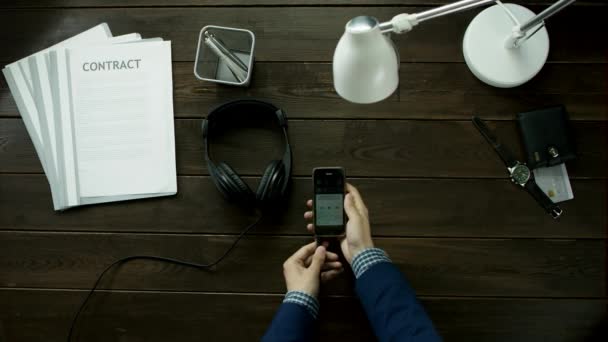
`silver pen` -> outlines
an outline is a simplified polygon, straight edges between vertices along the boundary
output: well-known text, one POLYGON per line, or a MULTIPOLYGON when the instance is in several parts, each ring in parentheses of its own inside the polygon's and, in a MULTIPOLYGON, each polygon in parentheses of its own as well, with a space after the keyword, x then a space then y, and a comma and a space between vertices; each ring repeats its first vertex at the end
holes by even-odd
POLYGON ((218 41, 214 35, 208 32, 205 32, 205 43, 226 65, 236 79, 240 82, 245 81, 247 77, 247 72, 248 68, 239 58, 226 48, 222 43, 218 41))

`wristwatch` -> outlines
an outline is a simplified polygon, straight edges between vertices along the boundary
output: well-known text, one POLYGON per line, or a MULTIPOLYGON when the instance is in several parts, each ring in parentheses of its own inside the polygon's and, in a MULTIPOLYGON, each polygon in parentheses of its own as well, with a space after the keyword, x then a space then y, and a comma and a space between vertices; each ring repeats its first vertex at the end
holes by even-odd
POLYGON ((562 213, 562 209, 549 198, 535 182, 533 174, 527 165, 516 160, 516 159, 508 148, 501 144, 483 121, 478 116, 473 116, 472 121, 481 134, 494 149, 505 164, 509 173, 512 182, 524 188, 543 208, 543 209, 555 219, 559 218, 562 213))

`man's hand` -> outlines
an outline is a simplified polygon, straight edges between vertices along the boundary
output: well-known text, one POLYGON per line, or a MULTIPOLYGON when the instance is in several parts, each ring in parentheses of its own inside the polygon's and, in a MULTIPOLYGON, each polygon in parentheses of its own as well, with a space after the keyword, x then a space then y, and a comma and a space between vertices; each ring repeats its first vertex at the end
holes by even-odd
MULTIPOLYGON (((357 189, 353 185, 346 183, 346 194, 344 200, 344 208, 349 220, 346 225, 346 236, 341 239, 341 248, 344 255, 349 264, 352 263, 352 258, 358 253, 364 249, 374 247, 371 235, 371 230, 369 222, 368 211, 357 189)), ((313 211, 307 211, 304 215, 305 220, 313 220, 313 211)), ((307 230, 314 233, 314 225, 311 223, 307 223, 307 230)), ((309 209, 313 209, 313 201, 308 199, 307 204, 309 209)))
POLYGON ((302 247, 284 262, 283 267, 283 271, 286 283, 287 291, 299 291, 304 292, 316 298, 318 295, 321 280, 326 281, 334 278, 344 270, 339 260, 338 254, 327 252, 325 246, 316 246, 316 241, 302 247))

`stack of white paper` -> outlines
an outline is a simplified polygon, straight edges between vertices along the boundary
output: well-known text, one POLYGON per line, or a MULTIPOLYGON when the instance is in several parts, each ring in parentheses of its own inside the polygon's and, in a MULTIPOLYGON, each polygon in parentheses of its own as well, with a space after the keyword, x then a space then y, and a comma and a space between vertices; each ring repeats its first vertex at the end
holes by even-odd
POLYGON ((108 25, 104 23, 51 47, 6 66, 3 72, 50 184, 55 211, 80 205, 170 195, 177 192, 173 119, 171 44, 159 38, 143 39, 136 33, 112 37, 108 25))

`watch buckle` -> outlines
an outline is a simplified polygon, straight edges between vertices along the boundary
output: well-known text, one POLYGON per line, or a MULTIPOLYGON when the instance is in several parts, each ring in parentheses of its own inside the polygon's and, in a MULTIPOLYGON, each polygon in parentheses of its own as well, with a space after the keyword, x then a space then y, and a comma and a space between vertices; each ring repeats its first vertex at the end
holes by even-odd
POLYGON ((557 207, 551 210, 550 215, 551 215, 553 219, 557 219, 561 216, 563 212, 561 208, 557 207))

